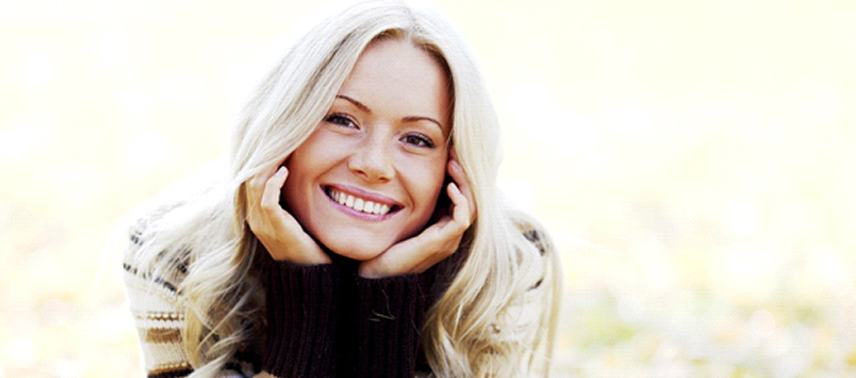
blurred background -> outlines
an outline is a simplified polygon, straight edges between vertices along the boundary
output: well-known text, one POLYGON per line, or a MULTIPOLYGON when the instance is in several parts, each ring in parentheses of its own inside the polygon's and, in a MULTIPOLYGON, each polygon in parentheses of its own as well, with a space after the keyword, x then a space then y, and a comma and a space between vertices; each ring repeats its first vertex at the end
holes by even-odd
MULTIPOLYGON (((446 1, 431 3, 457 26, 479 61, 503 126, 504 161, 500 179, 510 199, 542 220, 559 247, 565 276, 556 369, 559 376, 836 376, 856 375, 856 179, 853 174, 856 154, 856 1, 629 1, 446 1)), ((140 376, 142 367, 135 328, 127 308, 119 261, 128 213, 166 187, 226 152, 229 130, 249 93, 307 22, 345 2, 218 1, 35 1, 0 5, 0 288, 0 377, 140 376)))

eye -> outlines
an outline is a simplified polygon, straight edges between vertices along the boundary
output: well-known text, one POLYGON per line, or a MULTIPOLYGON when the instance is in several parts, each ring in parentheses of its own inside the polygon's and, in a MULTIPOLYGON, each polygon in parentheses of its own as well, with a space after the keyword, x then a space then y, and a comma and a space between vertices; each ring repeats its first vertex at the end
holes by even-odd
POLYGON ((350 128, 359 128, 355 121, 346 115, 336 113, 334 114, 328 115, 325 119, 326 122, 339 126, 350 128))
POLYGON ((400 139, 405 143, 410 144, 417 147, 426 148, 434 148, 435 146, 433 142, 429 137, 419 134, 407 134, 400 139))

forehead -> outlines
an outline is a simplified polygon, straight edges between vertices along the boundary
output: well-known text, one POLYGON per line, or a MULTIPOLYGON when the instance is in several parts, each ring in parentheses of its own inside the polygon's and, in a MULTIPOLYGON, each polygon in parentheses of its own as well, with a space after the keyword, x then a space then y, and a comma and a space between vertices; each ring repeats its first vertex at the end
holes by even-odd
POLYGON ((384 39, 371 43, 361 54, 352 71, 340 90, 340 94, 355 98, 369 107, 373 113, 385 114, 398 117, 417 116, 431 117, 441 122, 448 132, 450 111, 450 85, 446 71, 434 55, 422 48, 415 46, 412 42, 399 39, 384 39))

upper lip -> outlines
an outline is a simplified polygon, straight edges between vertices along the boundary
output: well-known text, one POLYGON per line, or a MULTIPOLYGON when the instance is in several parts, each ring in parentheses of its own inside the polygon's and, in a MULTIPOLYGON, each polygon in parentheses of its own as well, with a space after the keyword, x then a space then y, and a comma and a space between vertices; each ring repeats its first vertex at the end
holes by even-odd
POLYGON ((387 205, 391 207, 395 206, 404 207, 401 203, 385 195, 368 191, 354 186, 335 184, 330 184, 326 186, 336 191, 346 193, 358 197, 369 200, 373 202, 387 205))

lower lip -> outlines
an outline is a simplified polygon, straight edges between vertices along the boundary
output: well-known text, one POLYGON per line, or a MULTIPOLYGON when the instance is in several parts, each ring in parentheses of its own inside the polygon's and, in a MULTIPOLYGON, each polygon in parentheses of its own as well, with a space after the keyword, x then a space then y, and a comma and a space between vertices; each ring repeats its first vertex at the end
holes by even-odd
POLYGON ((320 188, 320 189, 324 197, 336 208, 345 213, 349 215, 363 220, 370 221, 380 222, 388 219, 395 215, 397 211, 395 213, 391 212, 383 215, 377 215, 360 212, 338 203, 328 196, 323 187, 320 188))

